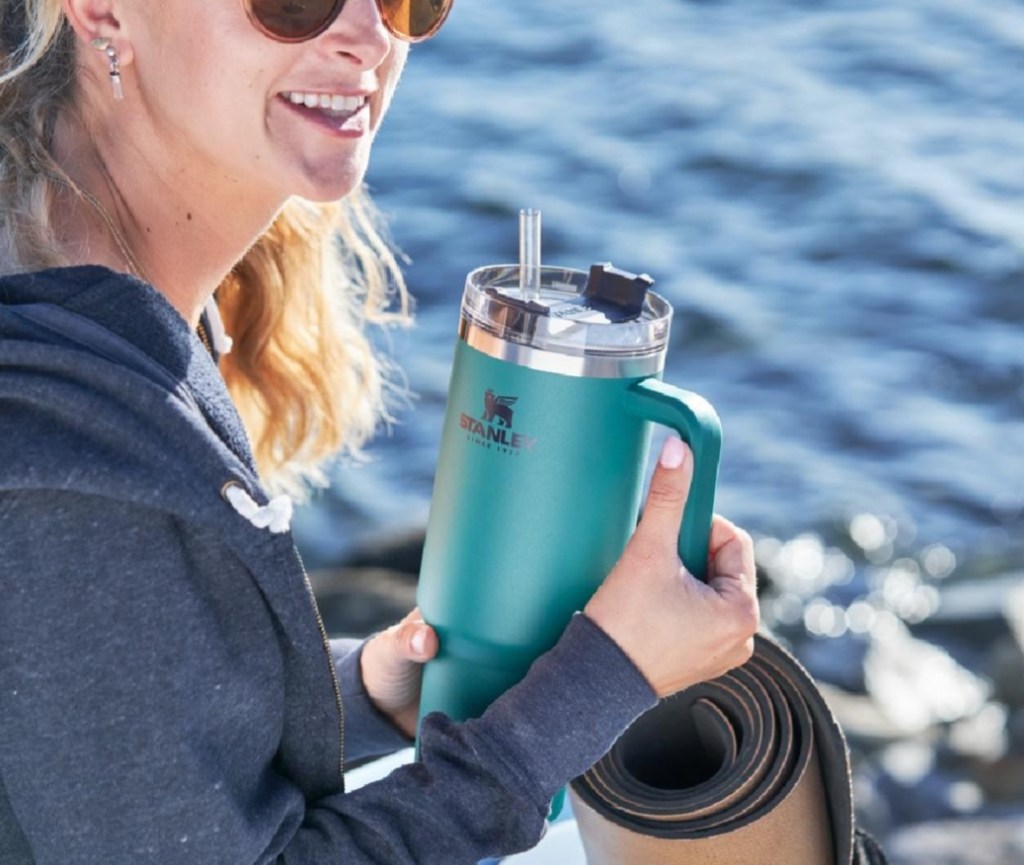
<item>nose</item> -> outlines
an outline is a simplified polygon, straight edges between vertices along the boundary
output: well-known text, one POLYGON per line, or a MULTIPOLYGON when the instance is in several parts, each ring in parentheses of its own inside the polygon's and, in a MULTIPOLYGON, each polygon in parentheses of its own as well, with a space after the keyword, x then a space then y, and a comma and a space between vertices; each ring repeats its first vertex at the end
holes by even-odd
POLYGON ((333 52, 350 57, 360 68, 373 69, 382 63, 392 49, 392 39, 383 22, 377 0, 346 0, 341 12, 321 38, 333 52))

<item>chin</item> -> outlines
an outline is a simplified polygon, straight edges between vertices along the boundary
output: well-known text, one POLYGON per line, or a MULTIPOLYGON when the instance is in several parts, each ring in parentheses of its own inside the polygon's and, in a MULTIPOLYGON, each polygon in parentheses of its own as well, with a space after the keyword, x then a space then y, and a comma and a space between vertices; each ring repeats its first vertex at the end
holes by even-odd
POLYGON ((313 202, 324 203, 337 201, 347 196, 361 185, 365 176, 365 165, 358 168, 347 166, 341 169, 334 166, 334 170, 326 169, 307 176, 296 188, 292 190, 292 194, 313 202))
POLYGON ((358 187, 354 185, 352 186, 339 187, 332 190, 321 189, 309 194, 297 194, 302 198, 313 203, 331 203, 339 201, 345 198, 358 187))

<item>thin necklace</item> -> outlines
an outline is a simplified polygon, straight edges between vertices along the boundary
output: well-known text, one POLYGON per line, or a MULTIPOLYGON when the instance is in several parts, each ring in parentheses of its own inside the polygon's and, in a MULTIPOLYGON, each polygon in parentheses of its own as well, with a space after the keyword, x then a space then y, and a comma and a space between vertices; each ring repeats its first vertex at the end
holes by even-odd
POLYGON ((80 188, 75 189, 95 210, 101 218, 129 267, 129 270, 145 282, 152 284, 151 280, 133 253, 126 239, 117 227, 115 222, 98 199, 90 191, 80 188))
MULTIPOLYGON (((132 251, 130 246, 111 216, 98 199, 89 191, 80 187, 71 180, 49 175, 56 181, 76 194, 90 204, 100 217, 118 248, 130 271, 140 279, 152 285, 152 281, 132 251)), ((204 325, 200 319, 196 329, 197 334, 207 351, 213 356, 212 343, 204 325)))

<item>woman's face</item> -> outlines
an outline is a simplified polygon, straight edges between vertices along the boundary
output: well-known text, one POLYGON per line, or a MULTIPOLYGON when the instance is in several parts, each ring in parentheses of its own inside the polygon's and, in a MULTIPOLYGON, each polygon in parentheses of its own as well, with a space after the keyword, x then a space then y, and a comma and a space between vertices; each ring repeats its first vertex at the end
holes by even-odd
MULTIPOLYGON (((387 109, 407 56, 408 44, 392 38, 382 24, 375 0, 349 0, 330 28, 310 41, 294 44, 279 43, 255 30, 239 0, 132 0, 123 15, 133 50, 132 66, 121 74, 135 76, 142 110, 171 169, 192 179, 236 189, 241 200, 258 191, 282 199, 295 194, 314 201, 338 200, 360 183, 366 170, 372 142, 387 109)), ((126 87, 126 102, 134 96, 126 87)))

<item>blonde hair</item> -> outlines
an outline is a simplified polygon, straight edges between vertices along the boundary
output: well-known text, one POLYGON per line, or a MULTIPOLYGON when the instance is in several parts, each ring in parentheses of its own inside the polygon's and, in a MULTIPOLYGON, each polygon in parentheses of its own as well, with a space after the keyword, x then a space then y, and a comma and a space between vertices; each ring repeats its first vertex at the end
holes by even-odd
MULTIPOLYGON (((410 316, 409 300, 397 259, 383 232, 367 192, 361 187, 339 203, 317 204, 292 198, 217 289, 218 306, 235 347, 221 359, 221 370, 249 434, 257 464, 269 488, 301 496, 310 484, 323 485, 325 462, 342 452, 357 456, 380 422, 390 420, 388 405, 390 367, 368 338, 367 324, 408 323, 410 316)), ((0 0, 0 259, 9 269, 26 270, 66 265, 51 224, 54 201, 64 172, 50 154, 50 144, 58 114, 73 109, 75 93, 75 37, 58 0, 0 0)))

